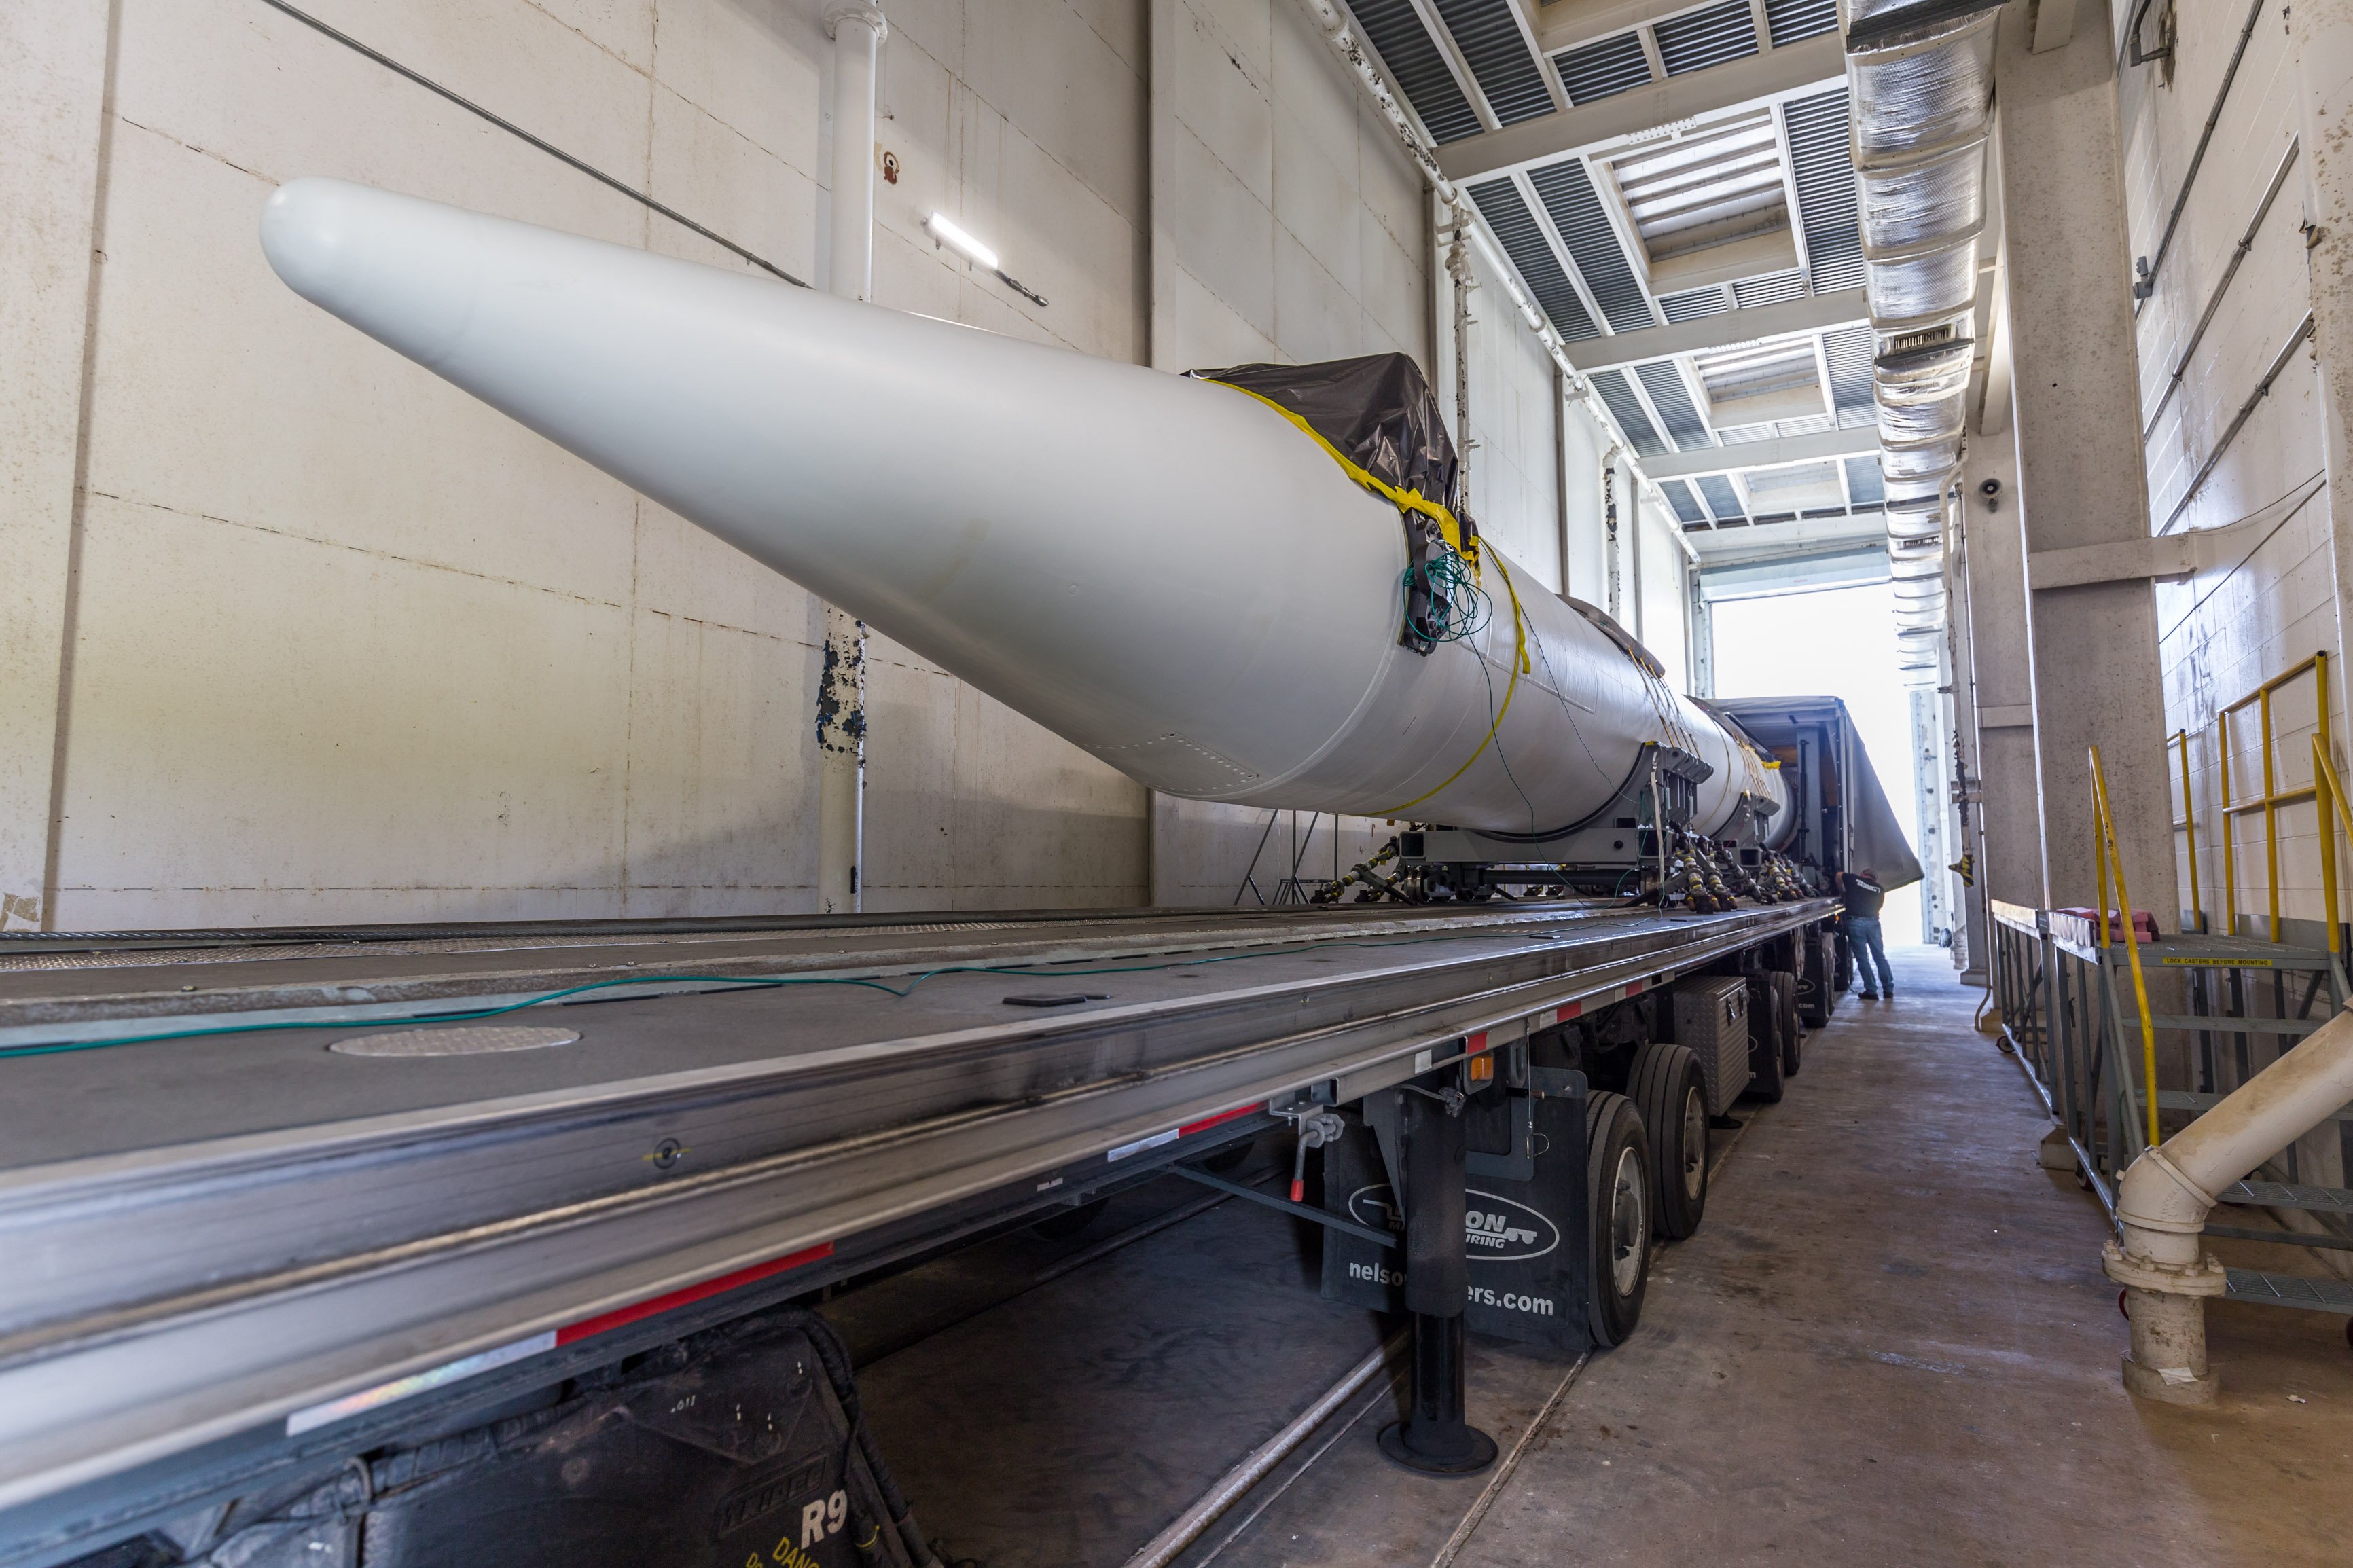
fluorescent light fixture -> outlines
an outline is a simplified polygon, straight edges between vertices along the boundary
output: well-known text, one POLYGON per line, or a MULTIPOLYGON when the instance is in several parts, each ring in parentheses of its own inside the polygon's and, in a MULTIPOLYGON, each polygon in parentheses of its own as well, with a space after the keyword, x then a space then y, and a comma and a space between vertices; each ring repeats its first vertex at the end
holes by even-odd
POLYGON ((955 249, 981 267, 994 272, 999 268, 999 258, 996 253, 965 232, 941 213, 933 212, 924 225, 936 240, 955 249))

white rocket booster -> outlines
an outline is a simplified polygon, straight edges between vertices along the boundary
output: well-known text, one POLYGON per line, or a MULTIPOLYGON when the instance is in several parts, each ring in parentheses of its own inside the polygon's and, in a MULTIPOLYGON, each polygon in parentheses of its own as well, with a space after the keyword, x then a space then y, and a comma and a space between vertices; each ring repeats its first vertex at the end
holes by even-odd
POLYGON ((340 181, 304 177, 278 190, 264 211, 261 244, 275 271, 299 293, 1149 786, 1188 798, 1431 821, 1493 833, 1547 833, 1583 821, 1616 798, 1651 741, 1679 747, 1712 765, 1693 826, 1725 831, 1746 796, 1770 808, 1777 840, 1791 817, 1777 771, 1488 543, 1481 578, 1493 607, 1482 631, 1420 655, 1399 642, 1408 545, 1394 507, 1354 483, 1325 451, 1276 412, 1242 392, 340 181))

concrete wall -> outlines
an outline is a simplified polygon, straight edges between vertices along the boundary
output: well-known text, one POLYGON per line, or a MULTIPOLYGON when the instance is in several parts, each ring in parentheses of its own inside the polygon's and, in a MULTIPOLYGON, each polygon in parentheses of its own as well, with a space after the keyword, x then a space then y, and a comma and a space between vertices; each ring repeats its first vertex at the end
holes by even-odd
MULTIPOLYGON (((1431 251, 1424 182, 1383 121, 1291 0, 1251 0, 1219 6, 1189 0, 1150 0, 1151 362, 1170 372, 1256 362, 1295 363, 1402 351, 1430 367, 1431 251)), ((1311 886, 1377 851, 1389 830, 1367 819, 1304 816, 1155 796, 1153 808, 1151 901, 1166 905, 1274 901, 1288 878, 1311 886)))
MULTIPOLYGON (((1497 272, 1475 245, 1470 254, 1479 286, 1471 296, 1472 321, 1467 334, 1470 376, 1471 509, 1483 532, 1546 589, 1561 589, 1561 443, 1554 364, 1513 303, 1497 272)), ((1442 395, 1451 416, 1453 408, 1451 382, 1442 395)), ((1450 335, 1451 313, 1440 316, 1440 328, 1450 335)))
POLYGON ((1681 543, 1680 525, 1663 500, 1643 488, 1635 514, 1638 522, 1630 535, 1625 595, 1630 616, 1629 627, 1660 658, 1667 683, 1679 690, 1689 690, 1691 671, 1688 630, 1687 559, 1681 543))
POLYGON ((1565 498, 1567 544, 1566 593, 1590 604, 1603 604, 1607 594, 1606 530, 1603 513, 1602 463, 1612 443, 1607 432, 1581 400, 1572 403, 1564 412, 1565 498))
MULTIPOLYGON (((2253 521, 2231 536, 2221 564, 2184 584, 2158 584, 2157 601, 2168 730, 2189 730, 2200 901, 2214 930, 2221 928, 2223 856, 2217 711, 2318 650, 2338 656, 2338 563, 2331 544, 2321 409, 2311 344, 2297 349, 2195 493, 2189 488, 2313 303, 2303 234, 2305 182, 2294 169, 2226 289, 2222 278, 2297 130, 2298 86, 2286 31, 2268 16, 2255 26, 2151 294, 2137 321, 2152 528, 2177 531, 2253 521), (2201 314, 2220 300, 2174 395, 2165 394, 2201 314)), ((2132 251, 2153 258, 2245 19, 2244 6, 2180 6, 2171 85, 2157 68, 2127 68, 2118 86, 2132 251)), ((2302 803, 2280 811, 2280 907, 2284 917, 2312 919, 2320 915, 2319 828, 2313 805, 2302 803)), ((2275 776, 2283 790, 2309 783, 2315 683, 2306 677, 2274 698, 2275 776)), ((2236 906, 2242 916, 2264 914, 2269 900, 2261 815, 2236 819, 2236 906)), ((2232 787, 2240 799, 2260 794, 2263 765, 2259 715, 2251 708, 2232 722, 2232 787)), ((2346 735, 2342 683, 2333 675, 2327 699, 2336 736, 2346 735)), ((2189 888, 2187 835, 2175 836, 2181 886, 2189 888)))
MULTIPOLYGON (((734 258, 321 35, 249 0, 121 0, 112 15, 7 49, 8 102, 38 107, 44 148, 7 136, 9 210, 45 214, 40 339, 11 337, 10 407, 44 419, 40 462, 13 462, 5 478, 11 558, 3 884, 57 927, 805 909, 813 875, 811 694, 818 630, 809 596, 297 300, 269 273, 254 237, 261 202, 295 174, 332 174, 723 266, 734 258)), ((1126 360, 1145 352, 1145 23, 1141 5, 966 7, 954 3, 898 8, 883 55, 881 141, 904 171, 879 191, 879 300, 1126 360), (937 252, 920 229, 935 205, 987 237, 1053 306, 1039 309, 937 252)), ((803 277, 823 282, 829 51, 816 1, 624 0, 596 5, 321 3, 332 23, 803 277)), ((1131 903, 1144 892, 1143 791, 902 649, 876 645, 869 906, 1131 903)))
MULTIPOLYGON (((0 23, 0 186, 11 290, 1 296, 0 885, 7 922, 59 928, 796 910, 814 904, 813 690, 821 626, 809 595, 299 300, 270 275, 255 241, 259 210, 277 183, 303 173, 339 175, 725 267, 746 262, 257 0, 119 0, 111 7, 18 7, 0 23)), ((876 139, 900 173, 878 187, 875 293, 880 303, 1166 368, 1402 350, 1434 363, 1429 194, 1391 132, 1290 0, 1210 5, 1204 0, 913 1, 892 6, 876 139), (1036 306, 932 245, 922 223, 936 208, 987 239, 1050 306, 1036 306)), ((326 21, 821 287, 832 126, 820 0, 317 0, 326 21)), ((865 897, 870 909, 1074 905, 1229 899, 1265 817, 1147 801, 1144 789, 881 637, 871 651, 865 897)), ((1577 407, 1557 426, 1553 371, 1493 279, 1474 295, 1471 403, 1475 507, 1487 530, 1547 586, 1571 586, 1601 596, 1598 428, 1577 407)), ((1301 868, 1332 868, 1330 822, 1302 833, 1301 868)), ((1385 835, 1359 822, 1339 835, 1344 864, 1385 835)))

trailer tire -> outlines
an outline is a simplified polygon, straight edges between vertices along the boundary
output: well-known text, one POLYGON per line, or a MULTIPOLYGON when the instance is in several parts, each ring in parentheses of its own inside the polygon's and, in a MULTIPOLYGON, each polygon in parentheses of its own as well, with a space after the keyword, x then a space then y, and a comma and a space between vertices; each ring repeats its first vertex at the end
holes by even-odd
POLYGON ((1646 1288, 1651 1234, 1649 1145, 1641 1116, 1626 1097, 1603 1091, 1589 1096, 1587 1111, 1588 1215, 1591 1267, 1588 1317, 1592 1341, 1597 1348, 1610 1348, 1630 1337, 1638 1325, 1646 1288))
POLYGON ((1831 984, 1831 966, 1828 939, 1820 931, 1802 933, 1798 942, 1798 1000, 1799 1019, 1809 1030, 1826 1027, 1838 995, 1831 984))
POLYGON ((1772 972, 1769 976, 1776 1005, 1775 1014, 1781 1037, 1781 1059, 1784 1079, 1796 1077, 1800 1068, 1803 1029, 1797 1001, 1798 983, 1796 974, 1784 972, 1772 972))
POLYGON ((1778 999, 1766 976, 1752 976, 1747 986, 1751 1077, 1746 1093, 1767 1103, 1779 1103, 1786 1090, 1778 999))
POLYGON ((1687 1047, 1655 1041, 1641 1048, 1629 1073, 1630 1096, 1641 1115, 1649 1145, 1654 1232, 1662 1238, 1680 1239, 1692 1235, 1702 1222, 1708 1184, 1707 1113, 1704 1082, 1696 1056, 1687 1047))

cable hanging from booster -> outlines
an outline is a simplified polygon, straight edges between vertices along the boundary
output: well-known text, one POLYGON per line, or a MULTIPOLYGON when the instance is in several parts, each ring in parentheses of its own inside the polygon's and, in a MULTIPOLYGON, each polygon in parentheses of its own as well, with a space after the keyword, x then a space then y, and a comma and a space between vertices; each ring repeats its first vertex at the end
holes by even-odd
POLYGON ((1408 566, 1401 578, 1405 597, 1405 629, 1407 640, 1423 650, 1440 644, 1468 639, 1484 629, 1492 614, 1492 602, 1477 582, 1474 566, 1461 554, 1440 544, 1408 566))

